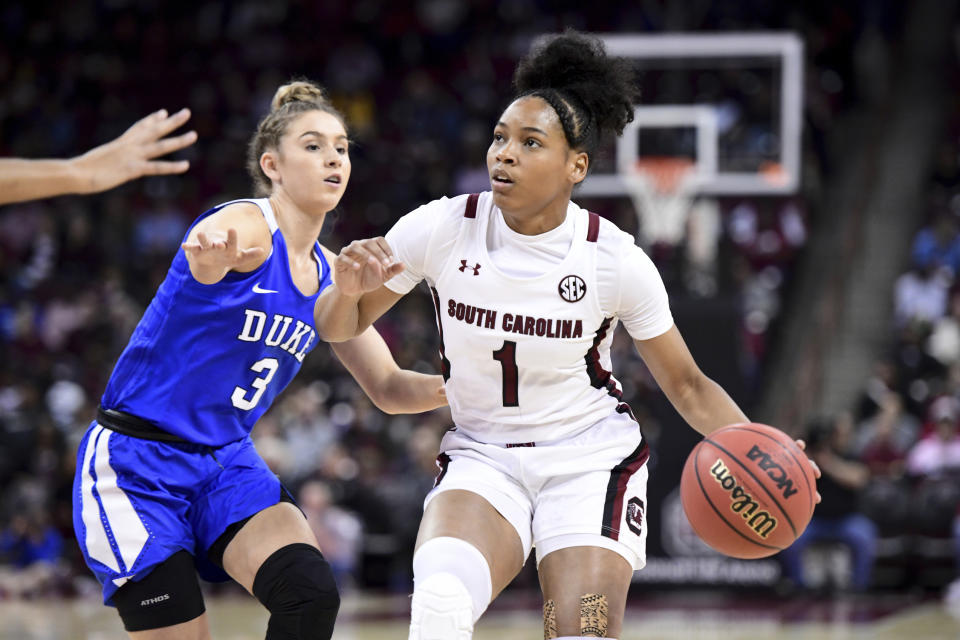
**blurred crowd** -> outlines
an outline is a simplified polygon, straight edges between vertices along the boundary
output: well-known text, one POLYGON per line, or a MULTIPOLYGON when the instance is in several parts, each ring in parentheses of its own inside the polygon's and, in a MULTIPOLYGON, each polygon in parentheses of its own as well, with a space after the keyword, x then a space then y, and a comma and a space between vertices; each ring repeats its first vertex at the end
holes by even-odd
MULTIPOLYGON (((872 585, 944 587, 947 601, 960 606, 960 115, 960 92, 953 92, 947 105, 948 123, 932 159, 932 169, 918 206, 918 223, 902 273, 892 285, 891 337, 880 353, 854 405, 844 414, 812 421, 808 426, 807 443, 824 474, 819 486, 823 499, 803 540, 784 553, 788 573, 798 585, 809 587, 815 580, 808 575, 801 556, 809 544, 843 542, 850 550, 848 576, 835 580, 860 591, 872 585)), ((956 88, 959 73, 955 63, 947 70, 956 88)))
MULTIPOLYGON (((673 296, 728 296, 742 301, 743 376, 758 381, 769 333, 789 284, 790 267, 803 247, 834 158, 825 142, 840 115, 872 96, 869 51, 892 55, 903 2, 854 0, 783 3, 732 1, 673 2, 601 3, 584 12, 581 3, 502 0, 331 3, 102 1, 8 4, 0 9, 0 156, 69 156, 105 142, 152 109, 190 107, 200 141, 184 155, 193 163, 185 176, 151 179, 93 197, 69 197, 0 208, 0 596, 95 591, 72 541, 71 496, 76 444, 92 418, 112 366, 161 280, 190 220, 211 205, 252 193, 243 169, 245 145, 277 86, 297 74, 323 82, 349 122, 354 182, 320 240, 335 250, 351 239, 384 233, 396 217, 433 197, 486 189, 484 156, 493 122, 510 94, 509 76, 533 36, 570 26, 590 31, 794 30, 806 43, 804 192, 795 198, 723 200, 712 286, 687 276, 683 247, 651 247, 673 296)), ((405 589, 422 498, 432 485, 440 434, 449 424, 448 412, 398 418, 378 412, 322 344, 254 432, 258 449, 299 499, 342 585, 405 589)), ((893 421, 874 428, 905 446, 924 436, 930 398, 960 391, 960 300, 945 286, 939 308, 927 292, 960 254, 938 251, 939 225, 956 220, 949 207, 917 244, 926 261, 906 284, 895 360, 878 370, 857 420, 893 421), (922 332, 916 314, 926 314, 922 332)), ((436 331, 427 297, 412 294, 378 325, 401 366, 435 372, 436 331)), ((629 402, 642 409, 645 397, 655 392, 652 380, 621 334, 613 356, 629 402)), ((585 204, 635 233, 636 219, 628 203, 596 200, 585 204)), ((954 145, 937 180, 959 179, 954 145)))

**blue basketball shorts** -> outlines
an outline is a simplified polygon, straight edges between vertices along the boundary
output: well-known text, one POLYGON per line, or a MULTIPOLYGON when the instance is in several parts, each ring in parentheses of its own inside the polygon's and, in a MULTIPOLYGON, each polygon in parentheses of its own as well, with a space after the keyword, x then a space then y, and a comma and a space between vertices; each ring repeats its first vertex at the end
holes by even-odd
POLYGON ((73 490, 73 518, 76 537, 87 564, 103 587, 104 604, 111 605, 114 592, 126 582, 142 580, 155 567, 181 549, 192 554, 201 577, 211 581, 229 580, 227 573, 207 560, 206 552, 228 526, 277 503, 283 490, 280 481, 260 457, 249 437, 217 447, 188 443, 172 443, 142 439, 114 432, 93 421, 80 444, 73 490))

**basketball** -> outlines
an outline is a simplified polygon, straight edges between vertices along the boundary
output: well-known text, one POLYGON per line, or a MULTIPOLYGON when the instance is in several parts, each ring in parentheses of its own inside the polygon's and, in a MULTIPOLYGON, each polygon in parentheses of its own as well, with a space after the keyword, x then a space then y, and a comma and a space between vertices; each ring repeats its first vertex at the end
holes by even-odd
POLYGON ((812 517, 816 492, 814 471, 805 454, 786 433, 764 424, 747 423, 727 426, 716 431, 696 445, 686 461, 681 478, 681 500, 687 517, 698 536, 712 548, 728 556, 746 559, 770 556, 789 546, 804 530, 812 517))

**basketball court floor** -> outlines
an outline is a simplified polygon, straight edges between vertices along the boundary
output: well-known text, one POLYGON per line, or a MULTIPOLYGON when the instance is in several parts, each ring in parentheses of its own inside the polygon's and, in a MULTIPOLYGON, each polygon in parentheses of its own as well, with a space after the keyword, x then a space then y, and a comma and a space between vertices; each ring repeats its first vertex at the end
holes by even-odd
MULTIPOLYGON (((621 640, 756 640, 760 638, 795 640, 903 640, 960 639, 960 608, 946 608, 939 600, 919 594, 900 594, 820 598, 809 597, 781 598, 684 592, 661 594, 642 594, 631 599, 621 640)), ((98 605, 96 601, 79 599, 59 601, 0 601, 0 640, 105 640, 126 637, 114 611, 98 605)), ((408 600, 403 596, 353 595, 345 596, 334 638, 341 640, 405 640, 408 600)), ((476 627, 475 640, 528 640, 542 637, 537 597, 506 592, 476 627)), ((266 614, 252 599, 230 595, 211 598, 207 604, 213 638, 220 640, 262 640, 266 624, 266 614)))

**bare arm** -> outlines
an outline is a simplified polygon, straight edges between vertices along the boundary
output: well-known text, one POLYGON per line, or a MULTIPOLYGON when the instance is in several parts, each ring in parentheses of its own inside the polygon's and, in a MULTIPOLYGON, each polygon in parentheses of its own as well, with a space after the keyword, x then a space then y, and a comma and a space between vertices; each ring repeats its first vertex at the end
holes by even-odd
POLYGON ((708 435, 715 430, 730 424, 749 422, 747 416, 718 384, 706 376, 698 367, 675 325, 663 335, 647 340, 635 340, 634 344, 660 387, 683 418, 695 429, 703 435, 708 435))
POLYGON ((332 261, 334 283, 319 296, 315 308, 315 325, 321 338, 328 342, 342 342, 358 336, 403 296, 385 287, 384 283, 403 270, 404 266, 396 260, 389 246, 383 237, 351 242, 332 261))
POLYGON ((812 453, 813 458, 823 473, 830 475, 837 483, 850 489, 857 490, 864 488, 870 480, 870 470, 865 464, 840 457, 828 449, 824 450, 812 453))
POLYGON ((189 161, 158 161, 153 158, 168 154, 193 144, 197 137, 194 131, 170 138, 163 138, 185 123, 190 117, 190 110, 184 109, 170 117, 164 109, 152 114, 137 122, 118 138, 72 159, 54 160, 0 159, 0 204, 43 198, 66 194, 83 194, 101 192, 141 176, 182 173, 188 169, 189 161))
POLYGON ((345 342, 335 343, 331 345, 337 356, 377 407, 388 414, 425 412, 447 404, 442 377, 438 375, 428 375, 400 368, 379 333, 372 326, 357 337, 345 342))
POLYGON ((191 231, 186 241, 182 244, 193 276, 199 283, 210 284, 218 282, 230 271, 249 272, 260 266, 266 258, 272 246, 272 239, 268 226, 256 204, 243 202, 227 206, 198 223, 191 231))
MULTIPOLYGON (((635 340, 634 344, 661 388, 682 417, 696 430, 705 436, 727 425, 750 422, 748 418, 722 387, 705 375, 696 364, 676 326, 660 336, 649 340, 635 340)), ((820 477, 821 473, 815 461, 810 460, 816 478, 820 477)), ((805 442, 797 440, 798 447, 805 450, 805 442)), ((820 494, 816 493, 816 502, 820 502, 820 494)))

